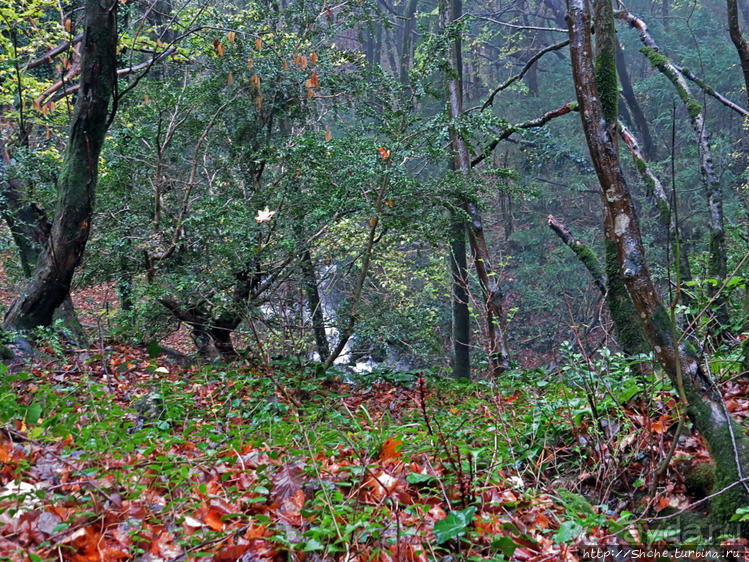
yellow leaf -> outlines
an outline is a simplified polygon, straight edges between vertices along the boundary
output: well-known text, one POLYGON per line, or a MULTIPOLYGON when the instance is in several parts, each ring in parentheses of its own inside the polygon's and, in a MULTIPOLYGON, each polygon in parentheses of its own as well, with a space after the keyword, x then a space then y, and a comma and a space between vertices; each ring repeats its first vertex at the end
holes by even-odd
POLYGON ((327 131, 326 129, 325 138, 326 142, 327 142, 331 141, 332 137, 332 132, 328 129, 327 131))
POLYGON ((229 31, 227 34, 227 40, 229 43, 233 43, 235 41, 236 33, 233 31, 229 31))
POLYGON ((261 50, 262 48, 262 38, 258 37, 255 42, 255 46, 256 50, 261 50))
MULTIPOLYGON (((388 207, 392 208, 394 207, 394 203, 392 199, 386 199, 385 203, 388 207)), ((455 413, 457 413, 457 409, 456 412, 452 412, 455 413)))

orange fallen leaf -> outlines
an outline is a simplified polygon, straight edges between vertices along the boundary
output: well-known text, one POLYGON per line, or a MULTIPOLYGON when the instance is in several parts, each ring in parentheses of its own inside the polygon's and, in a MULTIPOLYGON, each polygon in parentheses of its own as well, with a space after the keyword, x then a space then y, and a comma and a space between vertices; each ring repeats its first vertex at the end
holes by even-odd
POLYGON ((389 438, 383 443, 379 457, 381 461, 387 460, 393 458, 398 458, 401 456, 401 452, 396 450, 403 442, 393 437, 389 438))

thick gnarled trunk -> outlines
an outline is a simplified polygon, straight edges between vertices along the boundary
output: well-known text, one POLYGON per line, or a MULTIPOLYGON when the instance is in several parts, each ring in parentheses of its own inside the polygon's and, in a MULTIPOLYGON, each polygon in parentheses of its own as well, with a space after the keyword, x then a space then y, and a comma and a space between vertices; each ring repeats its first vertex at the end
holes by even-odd
MULTIPOLYGON (((617 148, 605 123, 591 58, 590 24, 584 10, 584 0, 567 0, 571 58, 575 88, 584 131, 603 196, 604 203, 613 218, 618 254, 622 275, 639 315, 640 321, 660 363, 676 388, 683 389, 687 411, 697 429, 705 439, 716 464, 718 489, 733 484, 749 473, 749 441, 738 424, 731 419, 714 384, 703 370, 697 352, 683 341, 674 341, 673 326, 653 284, 646 263, 638 222, 619 162, 617 148)), ((733 486, 713 501, 711 510, 717 521, 726 525, 736 508, 747 505, 749 498, 745 483, 733 486)))
POLYGON ((73 274, 80 261, 89 236, 98 171, 98 162, 108 123, 109 106, 115 88, 117 31, 116 24, 116 0, 87 0, 85 8, 85 29, 82 45, 80 87, 71 125, 69 138, 58 182, 58 198, 56 212, 48 239, 36 266, 31 283, 13 303, 5 317, 4 327, 25 330, 51 323, 56 309, 68 296, 73 274))

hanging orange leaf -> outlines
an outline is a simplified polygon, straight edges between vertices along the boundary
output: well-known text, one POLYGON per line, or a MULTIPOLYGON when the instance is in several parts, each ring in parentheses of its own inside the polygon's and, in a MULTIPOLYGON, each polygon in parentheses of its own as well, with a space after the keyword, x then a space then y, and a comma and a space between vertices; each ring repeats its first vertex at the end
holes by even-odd
POLYGON ((328 129, 327 131, 326 129, 325 138, 326 142, 330 142, 332 138, 332 132, 328 129))
POLYGON ((288 65, 286 60, 284 58, 283 65, 283 69, 284 71, 288 70, 288 65))
POLYGON ((70 19, 66 19, 64 23, 65 30, 68 32, 70 32, 72 27, 72 23, 70 19))
POLYGON ((308 96, 307 94, 308 99, 309 99, 313 98, 314 94, 314 90, 312 88, 308 87, 308 96))
POLYGON ((163 48, 164 46, 164 45, 163 41, 159 38, 158 37, 156 43, 159 48, 163 48))
POLYGON ((256 37, 255 46, 256 50, 261 50, 262 48, 262 38, 258 37, 257 39, 256 37))
POLYGON ((232 30, 227 33, 227 40, 229 43, 233 43, 235 41, 236 33, 232 30))
POLYGON ((332 16, 332 12, 331 9, 328 8, 326 11, 327 19, 330 20, 332 16))
POLYGON ((307 68, 308 62, 306 55, 301 55, 300 60, 300 65, 299 63, 300 68, 305 69, 307 68))
POLYGON ((218 43, 217 48, 216 46, 216 51, 219 57, 223 57, 225 52, 225 47, 223 43, 218 43))
POLYGON ((301 54, 297 53, 294 57, 294 62, 296 66, 300 66, 301 62, 301 54))
POLYGON ((314 64, 317 62, 318 58, 316 51, 312 51, 310 58, 310 64, 314 64))
POLYGON ((255 104, 258 110, 259 111, 263 110, 262 109, 263 96, 262 95, 258 95, 255 100, 255 104))
MULTIPOLYGON (((394 204, 393 200, 388 198, 388 199, 385 200, 385 203, 388 207, 393 208, 394 208, 394 204)), ((455 413, 457 413, 456 411, 455 413)))
POLYGON ((253 74, 251 78, 251 84, 253 84, 256 88, 260 88, 260 79, 258 75, 257 74, 253 74))
POLYGON ((228 74, 227 81, 227 85, 230 86, 233 84, 234 78, 233 80, 233 75, 231 71, 229 71, 228 74))
POLYGON ((314 88, 319 88, 319 80, 317 74, 315 70, 312 70, 312 73, 310 78, 311 86, 314 88))
POLYGON ((251 70, 254 64, 254 62, 252 58, 251 57, 248 61, 248 70, 251 70))
POLYGON ((41 111, 41 107, 40 102, 37 98, 33 102, 33 106, 36 111, 41 111))
POLYGON ((383 159, 386 159, 390 157, 390 150, 385 149, 384 147, 380 147, 378 150, 378 151, 380 155, 383 159))
POLYGON ((144 95, 144 101, 145 105, 149 105, 149 97, 146 93, 146 95, 144 95))
MULTIPOLYGON (((51 135, 50 130, 51 129, 46 129, 45 138, 47 140, 49 140, 51 135)), ((2 462, 1 460, 0 462, 2 462)))

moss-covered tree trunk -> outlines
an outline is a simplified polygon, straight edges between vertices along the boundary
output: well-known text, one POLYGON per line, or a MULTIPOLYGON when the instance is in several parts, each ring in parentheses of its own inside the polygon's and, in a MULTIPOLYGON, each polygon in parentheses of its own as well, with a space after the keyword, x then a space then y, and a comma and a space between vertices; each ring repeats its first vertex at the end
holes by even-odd
MULTIPOLYGON (((739 425, 727 414, 715 385, 702 369, 700 359, 696 351, 684 342, 673 341, 674 330, 669 317, 661 302, 648 271, 637 218, 619 162, 616 145, 605 122, 601 101, 609 92, 599 96, 591 58, 590 23, 584 9, 584 0, 567 0, 571 58, 575 88, 583 127, 593 163, 598 177, 604 202, 612 217, 621 273, 639 316, 640 321, 660 363, 676 388, 683 388, 687 403, 687 411, 695 427, 705 438, 716 465, 716 484, 718 489, 734 484, 749 473, 749 440, 739 425)), ((749 505, 746 483, 739 483, 720 494, 712 503, 711 513, 726 530, 735 509, 749 505)))
MULTIPOLYGON (((638 321, 636 312, 626 288, 619 266, 614 220, 606 205, 603 205, 603 223, 605 242, 605 251, 604 258, 607 286, 607 303, 618 342, 626 355, 635 355, 649 352, 650 348, 638 321)), ((594 73, 599 92, 603 93, 600 100, 606 128, 615 145, 618 138, 616 131, 619 111, 618 104, 619 93, 616 54, 618 45, 611 0, 594 0, 593 6, 596 34, 594 57, 594 73)))
POLYGON ((108 123, 109 107, 116 83, 116 48, 117 42, 116 9, 118 2, 114 0, 87 0, 85 6, 85 27, 81 50, 81 64, 80 87, 71 125, 69 137, 58 182, 58 197, 56 211, 49 236, 35 268, 32 281, 10 307, 4 321, 4 327, 25 330, 41 325, 49 325, 57 308, 68 296, 73 274, 81 259, 90 231, 98 169, 98 162, 108 123))

